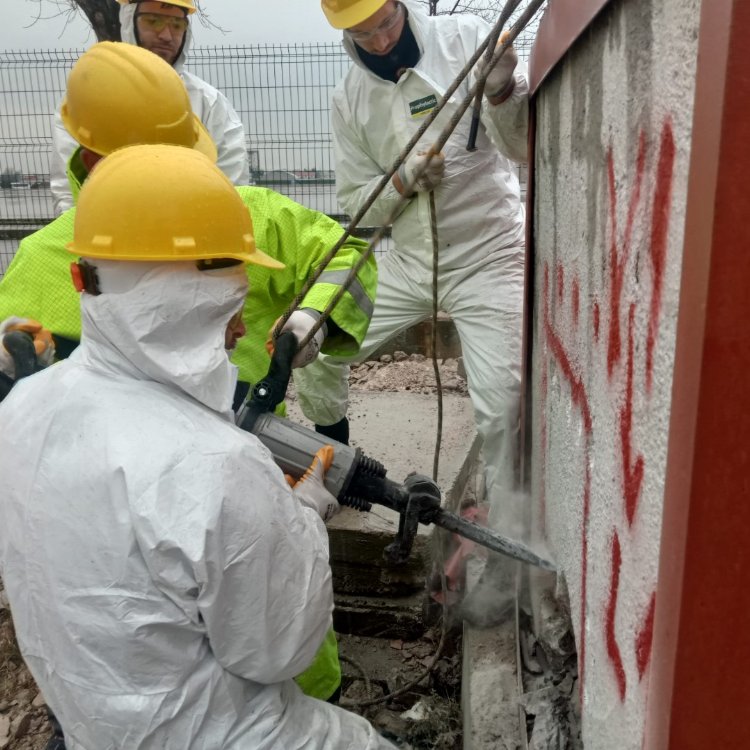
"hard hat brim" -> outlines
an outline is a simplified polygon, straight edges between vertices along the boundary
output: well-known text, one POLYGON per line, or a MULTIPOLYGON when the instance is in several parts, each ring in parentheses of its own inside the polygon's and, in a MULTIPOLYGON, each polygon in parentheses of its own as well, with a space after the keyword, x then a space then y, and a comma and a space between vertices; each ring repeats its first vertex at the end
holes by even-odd
POLYGON ((193 148, 207 157, 215 164, 218 159, 218 154, 216 146, 213 140, 204 125, 196 115, 193 115, 197 128, 197 139, 193 148))
POLYGON ((280 270, 285 268, 284 264, 260 250, 256 248, 253 252, 245 257, 244 262, 276 270, 280 270))
POLYGON ((387 0, 370 0, 367 2, 361 2, 344 9, 337 11, 332 11, 323 3, 321 3, 322 9, 328 21, 333 28, 344 30, 358 25, 376 13, 380 8, 386 4, 387 0))
MULTIPOLYGON (((195 13, 196 9, 192 2, 188 2, 185 0, 177 0, 177 2, 170 0, 164 0, 167 4, 176 6, 185 9, 188 15, 195 13)), ((117 0, 118 3, 122 5, 126 5, 130 4, 131 0, 117 0)))

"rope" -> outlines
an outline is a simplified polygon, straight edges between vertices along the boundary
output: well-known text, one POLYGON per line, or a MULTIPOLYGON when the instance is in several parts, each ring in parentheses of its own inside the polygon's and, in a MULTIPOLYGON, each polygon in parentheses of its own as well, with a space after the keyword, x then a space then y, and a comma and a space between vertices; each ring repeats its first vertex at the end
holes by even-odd
MULTIPOLYGON (((291 313, 295 309, 353 230, 412 149, 469 72, 488 45, 490 36, 479 47, 428 118, 416 132, 394 164, 383 177, 376 188, 354 217, 347 228, 302 289, 279 322, 274 332, 274 337, 278 334, 291 313)), ((492 57, 493 64, 485 69, 485 73, 479 77, 440 134, 429 151, 436 153, 440 152, 475 97, 479 83, 483 85, 487 74, 518 36, 538 10, 548 0, 532 0, 510 30, 504 42, 497 47, 492 57)), ((375 234, 369 246, 350 271, 346 279, 314 325, 300 343, 299 349, 304 347, 326 321, 382 238, 386 227, 390 225, 398 214, 403 204, 411 198, 403 196, 396 205, 381 228, 375 234)), ((429 163, 428 159, 421 170, 417 170, 411 182, 405 186, 405 195, 409 195, 415 183, 429 163)), ((510 0, 500 17, 502 21, 508 8, 518 1, 510 0)))
POLYGON ((432 306, 432 319, 431 342, 432 361, 437 389, 437 421, 436 440, 433 464, 433 479, 437 484, 438 478, 439 460, 442 438, 443 410, 443 397, 441 377, 437 357, 437 333, 438 311, 438 268, 439 262, 437 220, 434 191, 430 191, 429 196, 430 218, 433 251, 432 306))

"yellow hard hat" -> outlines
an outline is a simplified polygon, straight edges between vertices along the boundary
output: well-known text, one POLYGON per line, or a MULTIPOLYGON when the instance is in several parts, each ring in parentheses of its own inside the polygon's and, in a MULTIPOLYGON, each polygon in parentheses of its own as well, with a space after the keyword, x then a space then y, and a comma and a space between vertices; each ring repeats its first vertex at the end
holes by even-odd
POLYGON ((135 45, 115 42, 99 42, 83 53, 71 70, 60 112, 63 123, 73 138, 84 147, 100 155, 107 155, 116 149, 135 144, 168 143, 196 149, 216 162, 217 152, 212 139, 192 109, 187 91, 180 77, 170 65, 156 55, 135 45))
POLYGON ((73 241, 66 246, 70 252, 87 258, 150 262, 204 260, 228 258, 271 268, 284 268, 282 264, 258 250, 255 245, 251 215, 235 188, 223 173, 203 155, 193 150, 171 145, 138 145, 117 150, 97 165, 81 188, 75 219, 73 241))
POLYGON ((321 0, 321 6, 330 24, 336 29, 348 29, 361 23, 378 11, 388 0, 321 0))
MULTIPOLYGON (((196 8, 193 0, 159 0, 167 4, 177 6, 186 9, 187 13, 191 14, 195 12, 196 8)), ((138 0, 118 0, 119 4, 126 5, 132 2, 138 2, 138 0)))

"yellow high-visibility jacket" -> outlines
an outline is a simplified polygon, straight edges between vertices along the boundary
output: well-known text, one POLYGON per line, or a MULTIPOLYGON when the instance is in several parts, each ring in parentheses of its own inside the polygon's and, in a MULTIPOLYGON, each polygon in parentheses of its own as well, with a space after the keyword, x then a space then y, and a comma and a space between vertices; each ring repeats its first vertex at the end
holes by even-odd
MULTIPOLYGON (((238 192, 252 215, 256 246, 286 265, 286 269, 273 271, 257 266, 247 265, 250 286, 243 317, 248 332, 235 349, 233 360, 240 370, 240 379, 253 384, 267 372, 270 360, 264 345, 271 326, 286 309, 311 273, 343 233, 342 227, 324 214, 307 208, 274 191, 259 187, 238 187, 238 192)), ((73 237, 75 206, 40 230, 24 239, 0 282, 0 320, 12 315, 35 318, 54 334, 78 341, 80 337, 80 315, 78 294, 72 285, 69 267, 74 258, 64 247, 73 237)), ((329 333, 322 346, 323 353, 348 356, 356 354, 367 330, 372 312, 377 282, 376 262, 371 256, 334 310, 329 321, 329 333)), ((350 270, 368 247, 365 241, 349 237, 299 306, 322 311, 336 294, 350 270)), ((82 169, 77 151, 70 160, 69 177, 76 198, 82 182, 82 169)))

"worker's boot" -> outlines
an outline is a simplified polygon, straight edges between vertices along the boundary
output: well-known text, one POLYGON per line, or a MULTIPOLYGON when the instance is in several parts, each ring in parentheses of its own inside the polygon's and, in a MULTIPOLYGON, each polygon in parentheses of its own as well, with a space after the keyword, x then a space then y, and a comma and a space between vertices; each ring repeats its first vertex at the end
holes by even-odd
POLYGON ((338 422, 331 425, 315 425, 315 431, 323 435, 339 442, 345 445, 349 445, 349 425, 348 418, 344 417, 338 422))
POLYGON ((49 722, 53 731, 52 736, 47 743, 44 750, 66 750, 65 742, 62 727, 51 710, 47 707, 47 711, 49 722))

